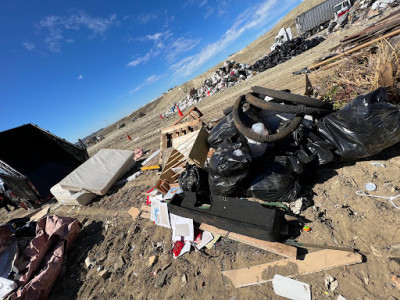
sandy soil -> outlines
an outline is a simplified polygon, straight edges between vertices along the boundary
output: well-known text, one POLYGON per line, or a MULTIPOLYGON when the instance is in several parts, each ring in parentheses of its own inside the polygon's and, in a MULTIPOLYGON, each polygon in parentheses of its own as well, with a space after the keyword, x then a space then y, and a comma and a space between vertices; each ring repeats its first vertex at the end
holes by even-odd
MULTIPOLYGON (((246 267, 282 259, 277 255, 226 239, 221 239, 214 248, 200 252, 193 251, 176 260, 172 258, 171 231, 155 225, 147 219, 134 220, 126 213, 131 206, 139 207, 146 202, 143 193, 153 186, 158 176, 156 172, 150 171, 133 181, 111 189, 105 196, 97 198, 86 207, 64 206, 55 209, 53 213, 77 218, 84 227, 67 258, 64 270, 53 289, 50 299, 278 299, 270 283, 235 289, 229 280, 221 275, 221 271, 246 267), (99 264, 89 270, 83 265, 86 256, 95 257, 99 264), (98 265, 110 271, 110 276, 103 280, 98 274, 98 265), (166 277, 162 287, 154 287, 165 271, 166 277), (147 262, 151 256, 157 256, 157 260, 151 268, 147 262)), ((388 201, 356 196, 355 191, 362 189, 366 182, 374 182, 378 187, 375 194, 388 196, 400 193, 400 182, 398 174, 400 163, 400 144, 368 159, 348 164, 338 163, 316 170, 315 177, 310 179, 309 187, 313 192, 314 205, 301 214, 310 221, 311 231, 302 233, 298 239, 302 243, 320 244, 358 249, 365 256, 362 264, 301 276, 294 278, 311 284, 313 299, 335 299, 340 293, 347 299, 400 299, 400 292, 391 283, 391 273, 400 274, 400 266, 393 257, 400 257, 400 237, 399 212, 388 201), (334 292, 329 292, 324 284, 324 277, 327 273, 338 280, 339 286, 334 292), (370 165, 375 161, 383 163, 386 168, 370 165)), ((290 60, 225 91, 213 95, 196 105, 205 115, 205 121, 222 116, 222 110, 232 104, 238 96, 249 91, 251 86, 258 85, 273 88, 289 88, 295 93, 304 93, 304 77, 291 75, 293 71, 311 65, 313 61, 327 53, 328 49, 336 45, 343 36, 359 30, 359 25, 334 34, 318 46, 290 60)), ((158 117, 172 102, 180 99, 181 95, 178 89, 174 89, 150 105, 146 116, 132 123, 126 121, 126 127, 120 130, 109 128, 105 139, 89 149, 91 156, 102 148, 131 149, 139 146, 151 152, 159 148, 161 128, 169 126, 178 116, 172 117, 168 120, 162 120, 158 117), (127 132, 133 141, 126 139, 127 132)), ((20 209, 7 215, 4 210, 0 210, 0 219, 6 221, 22 214, 20 209)), ((316 77, 335 71, 331 70, 309 74, 312 83, 316 77)), ((249 62, 259 54, 248 55, 249 62)), ((186 86, 194 86, 196 82, 189 82, 186 86)), ((138 170, 138 165, 128 175, 138 170)))

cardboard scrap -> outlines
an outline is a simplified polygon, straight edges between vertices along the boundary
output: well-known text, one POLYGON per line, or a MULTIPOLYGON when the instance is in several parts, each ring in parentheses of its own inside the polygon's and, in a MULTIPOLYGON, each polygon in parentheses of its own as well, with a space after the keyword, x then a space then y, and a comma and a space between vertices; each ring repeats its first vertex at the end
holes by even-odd
POLYGON ((128 214, 132 216, 133 220, 136 220, 137 218, 140 214, 140 210, 138 208, 132 207, 128 210, 128 214))
POLYGON ((360 263, 362 262, 362 257, 360 254, 352 252, 327 249, 307 254, 306 254, 303 260, 290 259, 286 259, 264 264, 258 265, 252 267, 233 270, 223 271, 222 274, 230 279, 236 288, 248 286, 256 284, 265 283, 272 280, 275 274, 279 274, 291 277, 308 274, 344 266, 360 263))

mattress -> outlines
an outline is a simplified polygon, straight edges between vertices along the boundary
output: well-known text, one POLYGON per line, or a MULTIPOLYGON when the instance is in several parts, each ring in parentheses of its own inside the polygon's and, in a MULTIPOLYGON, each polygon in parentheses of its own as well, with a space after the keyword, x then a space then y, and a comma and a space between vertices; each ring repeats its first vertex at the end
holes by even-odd
POLYGON ((96 194, 89 192, 75 192, 64 189, 58 184, 57 184, 51 188, 50 191, 52 194, 57 200, 59 202, 65 205, 79 205, 83 206, 86 205, 97 196, 96 194))
POLYGON ((93 193, 99 195, 105 195, 112 185, 135 164, 133 151, 126 150, 102 149, 77 168, 61 181, 58 183, 62 188, 71 191, 84 191, 93 193))

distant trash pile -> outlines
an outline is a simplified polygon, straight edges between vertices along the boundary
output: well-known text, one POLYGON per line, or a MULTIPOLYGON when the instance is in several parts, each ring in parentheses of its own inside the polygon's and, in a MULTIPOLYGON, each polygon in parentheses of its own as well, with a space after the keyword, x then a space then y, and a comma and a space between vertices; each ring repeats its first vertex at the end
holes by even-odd
POLYGON ((325 40, 321 37, 317 37, 309 40, 298 37, 279 46, 277 46, 275 50, 268 55, 261 59, 257 61, 252 65, 251 69, 257 72, 262 72, 277 65, 286 61, 316 46, 325 40))
POLYGON ((201 101, 206 97, 212 95, 217 92, 223 90, 227 88, 235 85, 251 77, 254 75, 249 64, 238 63, 233 60, 227 60, 222 67, 219 68, 212 76, 205 80, 202 86, 198 89, 192 88, 189 93, 186 97, 179 101, 174 103, 172 107, 161 116, 166 117, 176 114, 179 110, 183 110, 201 101))

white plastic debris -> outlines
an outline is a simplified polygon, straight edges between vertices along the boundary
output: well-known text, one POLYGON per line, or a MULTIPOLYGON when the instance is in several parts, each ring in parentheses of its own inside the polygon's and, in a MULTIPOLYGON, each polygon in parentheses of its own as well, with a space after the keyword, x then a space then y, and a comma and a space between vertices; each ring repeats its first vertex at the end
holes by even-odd
POLYGON ((368 191, 374 191, 378 188, 377 187, 374 183, 369 182, 365 184, 365 189, 368 191))
POLYGON ((0 277, 0 299, 3 299, 15 289, 17 288, 17 286, 15 282, 5 278, 0 277))
POLYGON ((276 295, 284 297, 295 300, 311 300, 311 294, 310 285, 290 278, 276 274, 272 281, 273 289, 276 295))
MULTIPOLYGON (((249 139, 247 139, 251 152, 252 157, 255 158, 260 156, 264 154, 267 147, 267 143, 262 143, 249 139)), ((252 125, 252 131, 263 136, 268 136, 268 131, 264 124, 260 122, 252 125)))

